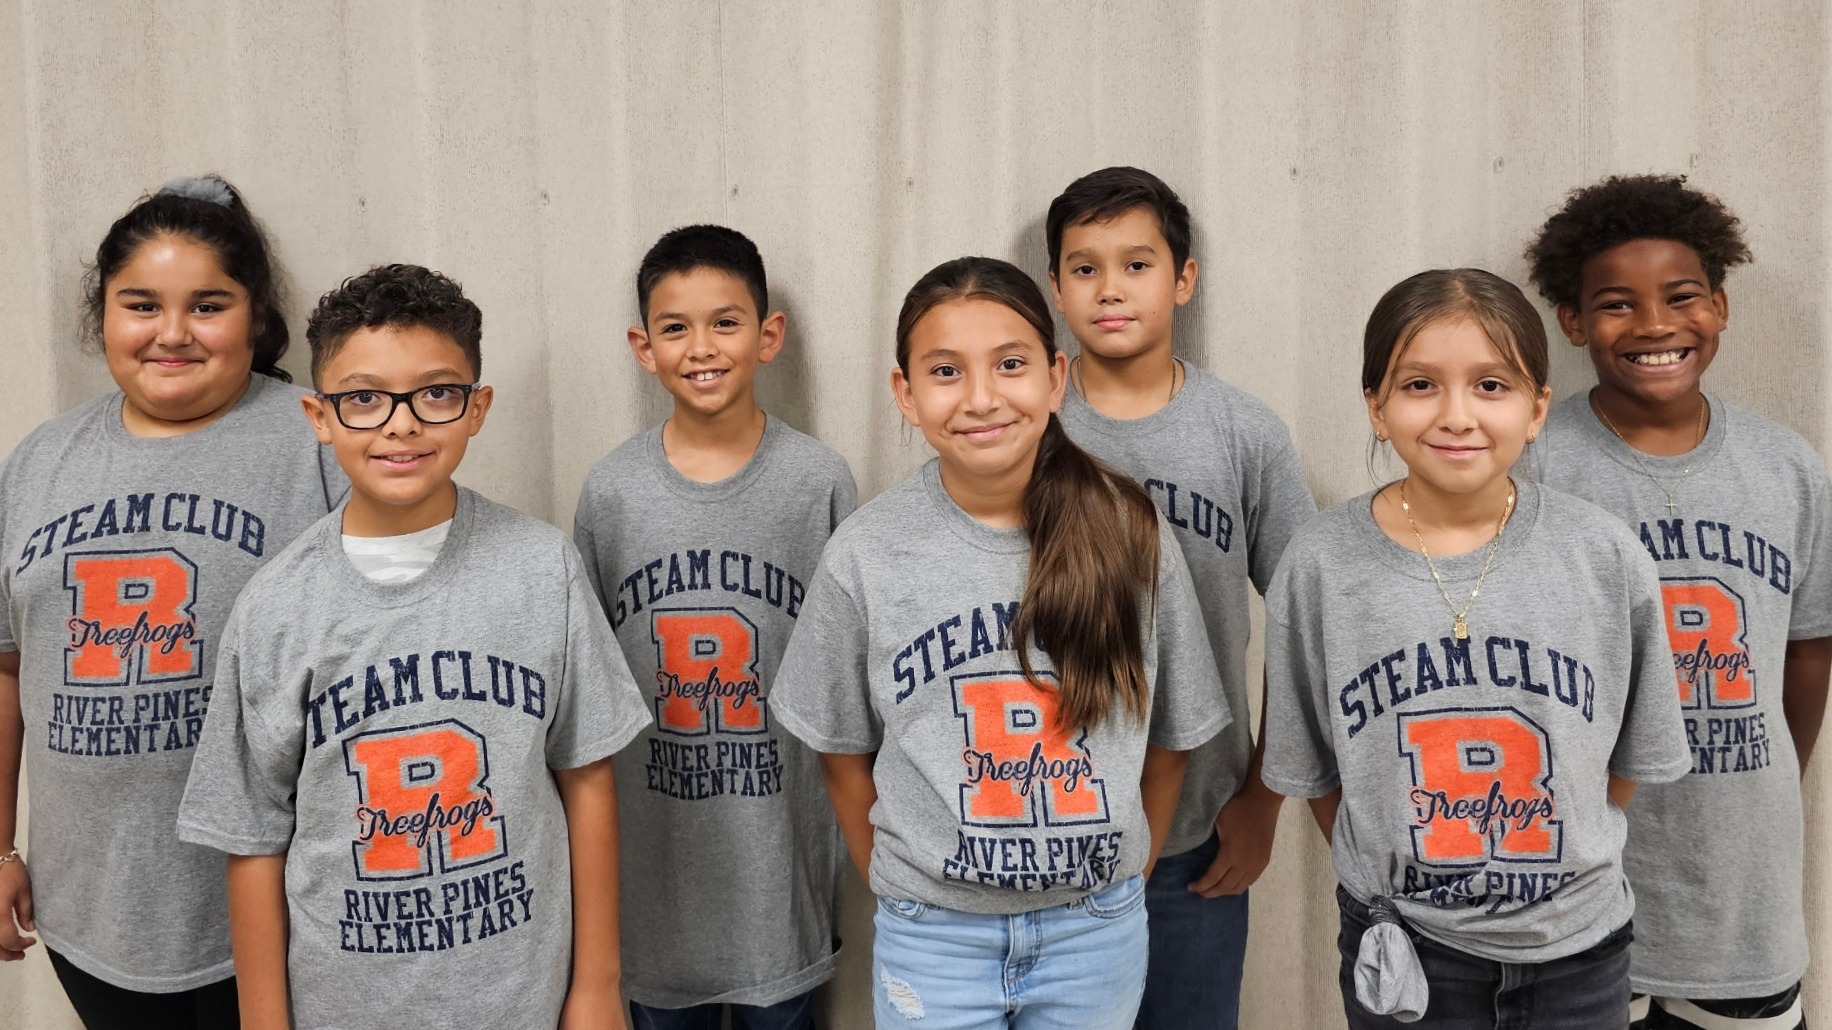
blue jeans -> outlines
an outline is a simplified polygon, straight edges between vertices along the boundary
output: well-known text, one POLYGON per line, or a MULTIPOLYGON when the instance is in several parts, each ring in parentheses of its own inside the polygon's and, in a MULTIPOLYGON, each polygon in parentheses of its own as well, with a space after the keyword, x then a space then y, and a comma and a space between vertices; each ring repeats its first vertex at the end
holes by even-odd
POLYGON ((1213 831, 1207 840, 1192 851, 1160 858, 1146 887, 1150 939, 1149 962, 1145 991, 1135 1026, 1138 1030, 1236 1030, 1240 995, 1248 928, 1248 899, 1246 894, 1206 899, 1188 889, 1189 884, 1203 877, 1219 850, 1219 838, 1213 831))
POLYGON ((1125 1030, 1132 1025, 1145 982, 1147 937, 1143 877, 1135 877, 1069 904, 1009 916, 959 912, 908 900, 880 898, 875 918, 873 1001, 877 1030, 1125 1030))
POLYGON ((814 992, 810 991, 797 997, 769 1006, 707 1004, 677 1009, 649 1007, 630 1001, 630 1030, 721 1030, 723 1009, 730 1008, 732 1030, 814 1030, 814 992))
POLYGON ((1430 989, 1425 1017, 1414 1023, 1402 1023, 1390 1017, 1371 1014, 1356 1000, 1353 970, 1363 932, 1371 925, 1367 909, 1338 886, 1341 929, 1337 943, 1342 957, 1339 978, 1349 1030, 1627 1030, 1629 1023, 1629 945, 1633 935, 1630 923, 1624 924, 1591 949, 1564 958, 1532 964, 1502 963, 1460 951, 1408 930, 1430 989))

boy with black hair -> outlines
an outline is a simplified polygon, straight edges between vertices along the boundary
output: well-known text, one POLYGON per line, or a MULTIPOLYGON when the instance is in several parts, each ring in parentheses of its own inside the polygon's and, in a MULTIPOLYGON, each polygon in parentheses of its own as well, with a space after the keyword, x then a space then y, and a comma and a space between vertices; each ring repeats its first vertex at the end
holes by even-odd
POLYGON ((492 403, 491 388, 479 385, 481 314, 453 281, 418 266, 389 265, 353 278, 321 298, 308 329, 316 393, 302 399, 319 441, 330 445, 352 484, 348 502, 316 523, 248 582, 225 628, 211 702, 177 822, 180 839, 228 852, 231 931, 244 1021, 250 1026, 623 1026, 618 974, 616 816, 609 755, 632 737, 647 717, 572 545, 558 530, 458 487, 451 478, 492 403))
POLYGON ((574 530, 590 581, 654 710, 654 724, 615 758, 625 839, 623 858, 624 980, 635 1027, 658 1030, 716 1028, 726 1006, 735 1030, 807 1030, 813 1026, 813 992, 836 968, 835 896, 842 851, 816 754, 777 725, 768 705, 776 670, 826 540, 856 504, 856 488, 845 462, 827 447, 763 412, 754 399, 753 377, 783 346, 785 315, 769 308, 764 265, 753 242, 730 228, 701 224, 667 232, 644 256, 636 279, 641 324, 628 328, 628 342, 637 360, 674 398, 670 418, 620 445, 594 468, 583 485, 574 530))
POLYGON ((1669 784, 1645 784, 1629 809, 1624 865, 1637 899, 1631 975, 1637 1027, 1790 1028, 1805 1025, 1798 984, 1808 962, 1802 895, 1801 778, 1822 721, 1832 660, 1832 527, 1828 527, 1828 482, 1821 457, 1792 430, 1702 392, 1701 377, 1716 355, 1729 308, 1723 282, 1727 270, 1750 259, 1736 218, 1715 198, 1687 186, 1682 176, 1616 176, 1573 192, 1528 248, 1533 278, 1572 345, 1588 349, 1598 384, 1555 405, 1536 450, 1543 480, 1626 518, 1659 566, 1679 694, 1695 762, 1690 776, 1669 784))
MULTIPOLYGON (((1264 593, 1291 534, 1316 511, 1286 425, 1260 400, 1173 356, 1173 315, 1194 293, 1197 271, 1187 207, 1161 179, 1137 168, 1111 166, 1078 179, 1051 203, 1046 221, 1051 295, 1080 346, 1059 417, 1076 443, 1141 481, 1171 523, 1190 567, 1231 712, 1248 712, 1246 666, 1250 589, 1264 593)), ((1247 890, 1268 864, 1282 798, 1266 788, 1259 776, 1261 753, 1242 718, 1192 753, 1171 832, 1147 888, 1151 952, 1138 1025, 1149 1030, 1231 1030, 1236 1026, 1248 923, 1247 890)))

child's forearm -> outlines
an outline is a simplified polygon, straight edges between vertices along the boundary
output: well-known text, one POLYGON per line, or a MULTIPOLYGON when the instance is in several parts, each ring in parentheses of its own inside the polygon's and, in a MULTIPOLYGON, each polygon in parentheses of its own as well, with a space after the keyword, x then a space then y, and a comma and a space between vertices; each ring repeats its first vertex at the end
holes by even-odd
POLYGON ((1617 776, 1613 773, 1608 776, 1607 794, 1609 801, 1619 809, 1625 809, 1630 802, 1637 788, 1637 782, 1617 776))
POLYGON ((874 831, 870 819, 870 811, 878 797, 872 774, 875 754, 821 753, 820 763, 838 823, 854 865, 868 885, 874 831))
POLYGON ((1188 761, 1188 752, 1171 750, 1148 744, 1143 761, 1140 784, 1141 798, 1150 834, 1150 849, 1145 870, 1148 877, 1167 838, 1177 805, 1188 761))
POLYGON ((1307 799, 1314 818, 1326 842, 1333 845, 1333 830, 1342 798, 1341 788, 1319 797, 1307 799))
POLYGON ((286 854, 228 857, 228 905, 241 1023, 244 1030, 287 1030, 289 1025, 287 957, 288 927, 284 880, 286 854))
POLYGON ((1783 714, 1795 749, 1800 770, 1803 774, 1816 742, 1826 710, 1828 681, 1832 676, 1832 638, 1817 638, 1788 642, 1783 671, 1783 714))
POLYGON ((614 776, 609 758, 576 769, 556 770, 554 774, 566 816, 571 866, 573 933, 572 981, 568 993, 594 992, 618 1008, 621 976, 619 924, 619 849, 614 776))
POLYGON ((23 742, 23 719, 20 700, 19 667, 20 652, 0 652, 0 855, 9 852, 15 845, 17 797, 23 742))

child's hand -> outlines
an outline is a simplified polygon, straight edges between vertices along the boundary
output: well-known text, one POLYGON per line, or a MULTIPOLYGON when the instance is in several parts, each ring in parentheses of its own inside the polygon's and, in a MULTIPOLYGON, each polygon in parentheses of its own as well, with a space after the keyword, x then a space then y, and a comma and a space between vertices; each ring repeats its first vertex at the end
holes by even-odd
POLYGON ((576 986, 568 992, 559 1021, 559 1030, 627 1030, 620 990, 613 989, 595 989, 582 986, 576 986))
POLYGON ((1241 894, 1262 875, 1270 860, 1282 798, 1253 780, 1225 803, 1216 821, 1220 845, 1215 859, 1202 877, 1189 885, 1189 889, 1206 898, 1241 894))
POLYGON ((35 930, 32 895, 29 875, 24 859, 14 859, 0 866, 0 962, 16 961, 24 958, 27 949, 37 943, 36 939, 24 934, 35 930))

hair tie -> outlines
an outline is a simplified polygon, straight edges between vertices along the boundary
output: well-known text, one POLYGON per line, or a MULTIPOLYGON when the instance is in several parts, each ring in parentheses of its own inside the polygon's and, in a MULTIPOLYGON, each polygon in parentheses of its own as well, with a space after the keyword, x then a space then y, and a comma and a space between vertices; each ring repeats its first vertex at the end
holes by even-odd
POLYGON ((235 197, 229 186, 220 179, 209 176, 187 176, 171 179, 161 186, 156 195, 172 195, 211 203, 226 207, 232 207, 235 197))

